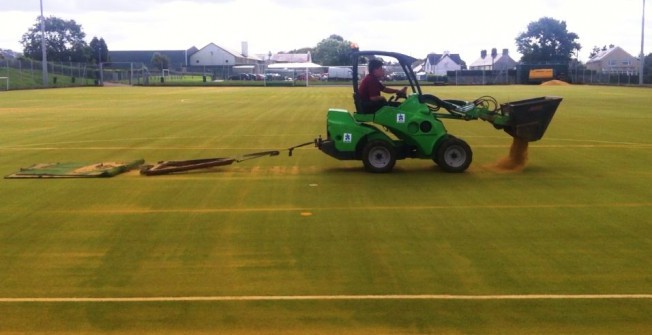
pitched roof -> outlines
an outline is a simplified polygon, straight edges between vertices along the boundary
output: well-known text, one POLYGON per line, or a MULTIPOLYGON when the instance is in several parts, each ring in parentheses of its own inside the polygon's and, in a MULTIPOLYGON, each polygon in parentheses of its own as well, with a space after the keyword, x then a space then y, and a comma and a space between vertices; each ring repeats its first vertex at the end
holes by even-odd
POLYGON ((616 49, 618 47, 614 47, 610 48, 607 48, 609 49, 599 51, 596 55, 589 60, 589 62, 593 61, 597 61, 601 60, 605 57, 610 53, 616 49))
POLYGON ((272 55, 271 60, 275 62, 281 63, 300 63, 311 62, 311 58, 309 53, 296 53, 292 54, 284 53, 279 53, 272 55))
POLYGON ((431 64, 437 64, 441 59, 443 55, 442 54, 438 54, 432 53, 427 55, 427 62, 431 64))
POLYGON ((620 47, 618 46, 614 46, 614 47, 604 50, 599 51, 593 58, 589 59, 587 63, 600 61, 607 57, 609 55, 617 50, 619 50, 632 57, 633 58, 637 58, 630 54, 620 47))
POLYGON ((499 54, 494 58, 493 58, 489 55, 485 56, 484 58, 480 57, 470 65, 470 67, 491 66, 505 61, 517 63, 508 55, 503 54, 499 54))
POLYGON ((489 56, 484 56, 486 57, 481 57, 472 63, 471 63, 470 67, 485 66, 490 66, 496 60, 489 56))
POLYGON ((417 60, 411 64, 412 69, 416 72, 418 72, 422 71, 425 65, 426 61, 422 59, 421 60, 417 60))
MULTIPOLYGON (((209 46, 213 46, 218 48, 228 53, 237 58, 241 58, 259 61, 262 60, 258 56, 254 55, 250 55, 246 56, 240 52, 236 51, 232 49, 225 48, 216 44, 211 42, 199 50, 195 51, 195 53, 199 51, 203 50, 209 47, 209 46)), ((191 55, 190 52, 189 55, 191 55)))
POLYGON ((465 63, 461 58, 459 54, 451 54, 447 53, 441 54, 432 53, 427 55, 427 59, 428 63, 432 64, 436 64, 440 62, 444 57, 448 57, 449 58, 454 62, 459 65, 464 65, 465 63))

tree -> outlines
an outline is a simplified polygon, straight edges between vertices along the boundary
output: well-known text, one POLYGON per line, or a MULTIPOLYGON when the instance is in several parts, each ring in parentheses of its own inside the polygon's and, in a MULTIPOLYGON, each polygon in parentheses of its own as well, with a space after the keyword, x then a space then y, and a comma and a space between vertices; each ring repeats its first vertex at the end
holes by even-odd
POLYGON ((605 51, 611 48, 614 48, 615 46, 614 44, 610 44, 608 48, 607 47, 606 45, 601 48, 597 46, 594 46, 590 54, 589 53, 589 58, 592 58, 602 51, 605 51))
MULTIPOLYGON (((85 34, 82 30, 82 27, 73 20, 68 21, 52 16, 45 19, 44 24, 45 28, 46 52, 48 61, 65 61, 84 62, 88 61, 90 50, 87 44, 84 40, 85 34)), ((23 52, 26 57, 38 60, 42 60, 41 42, 42 38, 39 17, 36 23, 22 36, 21 43, 24 48, 23 52)))
POLYGON ((567 30, 567 26, 565 21, 559 21, 549 17, 544 17, 536 21, 528 24, 527 31, 522 33, 516 38, 516 42, 518 50, 522 55, 521 62, 526 63, 539 63, 543 62, 560 63, 565 63, 569 62, 575 52, 581 49, 581 45, 575 41, 579 39, 578 35, 567 30))
POLYGON ((590 54, 589 53, 589 58, 593 58, 594 57, 603 50, 596 46, 594 46, 590 54))
POLYGON ((169 57, 158 52, 155 52, 152 57, 151 60, 152 65, 156 68, 160 70, 167 69, 169 68, 169 61, 170 63, 169 57))
POLYGON ((106 43, 103 38, 98 39, 97 37, 93 37, 89 45, 91 51, 89 60, 94 63, 97 63, 110 61, 108 57, 109 51, 106 43))
POLYGON ((344 40, 340 35, 332 35, 317 44, 312 55, 313 62, 326 66, 341 66, 350 65, 352 51, 351 46, 351 42, 344 40))

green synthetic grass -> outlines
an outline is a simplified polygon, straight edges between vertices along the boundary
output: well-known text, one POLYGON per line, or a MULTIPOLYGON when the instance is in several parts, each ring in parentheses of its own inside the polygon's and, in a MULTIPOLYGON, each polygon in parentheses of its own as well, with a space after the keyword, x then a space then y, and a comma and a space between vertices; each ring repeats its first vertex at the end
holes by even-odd
MULTIPOLYGON (((490 87, 428 87, 424 90, 444 98, 469 99, 488 94, 504 102, 552 94, 565 98, 542 141, 530 143, 528 166, 520 173, 497 172, 490 165, 507 154, 512 138, 483 121, 444 121, 450 133, 466 140, 474 150, 474 162, 465 174, 446 174, 427 160, 402 160, 390 175, 365 174, 361 162, 336 160, 311 147, 296 149, 293 156, 266 157, 200 173, 147 177, 134 172, 103 180, 0 180, 0 298, 297 296, 316 295, 449 295, 652 294, 652 224, 652 135, 652 95, 649 89, 577 86, 498 86, 490 87)), ((167 160, 219 157, 287 147, 324 135, 326 109, 330 107, 352 109, 350 87, 280 88, 180 88, 106 87, 0 92, 0 174, 5 175, 35 163, 76 161, 167 160)), ((43 332, 84 333, 321 333, 500 333, 643 333, 652 330, 652 299, 562 300, 408 300, 105 302, 0 302, 0 333, 43 332)))
MULTIPOLYGON (((0 77, 9 77, 10 79, 9 85, 10 90, 23 89, 31 89, 43 87, 42 82, 42 73, 39 64, 37 69, 31 68, 21 69, 19 70, 14 68, 4 67, 0 67, 0 77)), ((79 78, 80 69, 76 68, 61 69, 67 73, 71 73, 70 75, 66 75, 59 73, 49 73, 48 78, 48 87, 62 87, 83 86, 94 85, 94 80, 87 78, 79 78), (77 75, 72 74, 76 72, 77 75)), ((0 92, 5 91, 6 89, 6 82, 2 81, 0 84, 0 92)))

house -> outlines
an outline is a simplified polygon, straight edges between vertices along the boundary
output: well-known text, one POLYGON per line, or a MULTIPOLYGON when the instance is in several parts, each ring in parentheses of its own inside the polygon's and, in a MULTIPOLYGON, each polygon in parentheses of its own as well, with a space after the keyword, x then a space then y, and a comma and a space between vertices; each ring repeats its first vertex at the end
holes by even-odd
POLYGON ((497 70, 501 71, 515 68, 518 63, 510 57, 508 49, 503 49, 502 54, 498 54, 496 48, 492 48, 492 55, 487 55, 487 51, 482 49, 481 54, 479 59, 478 59, 469 66, 469 70, 497 70))
POLYGON ((612 73, 638 73, 640 64, 639 59, 633 56, 617 46, 601 51, 589 60, 586 64, 587 69, 599 72, 612 73))
POLYGON ((459 54, 451 54, 446 51, 442 54, 431 53, 427 55, 425 62, 420 70, 428 74, 434 74, 438 76, 445 76, 448 71, 466 70, 466 64, 461 58, 459 54))

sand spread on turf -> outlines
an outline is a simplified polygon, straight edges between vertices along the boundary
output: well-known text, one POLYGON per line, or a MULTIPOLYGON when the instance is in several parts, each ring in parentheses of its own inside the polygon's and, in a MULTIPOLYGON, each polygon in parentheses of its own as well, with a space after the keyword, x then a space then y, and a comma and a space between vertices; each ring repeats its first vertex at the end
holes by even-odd
POLYGON ((125 163, 115 162, 102 162, 104 163, 94 164, 78 168, 73 171, 73 173, 85 173, 92 172, 100 170, 105 170, 114 168, 125 165, 123 164, 125 163))
POLYGON ((528 141, 514 137, 512 144, 510 148, 509 155, 500 159, 490 167, 494 169, 499 171, 512 172, 519 172, 523 170, 527 162, 528 158, 528 141))

